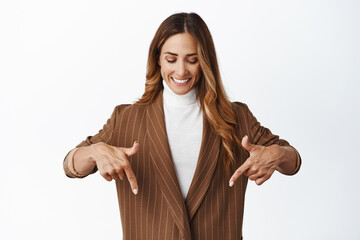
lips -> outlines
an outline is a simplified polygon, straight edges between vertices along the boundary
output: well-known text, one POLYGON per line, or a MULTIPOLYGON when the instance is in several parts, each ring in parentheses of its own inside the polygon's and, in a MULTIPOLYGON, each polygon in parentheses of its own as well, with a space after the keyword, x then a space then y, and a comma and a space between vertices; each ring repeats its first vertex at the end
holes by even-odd
POLYGON ((181 84, 187 83, 191 78, 182 79, 178 79, 173 77, 170 78, 176 82, 176 83, 181 84))

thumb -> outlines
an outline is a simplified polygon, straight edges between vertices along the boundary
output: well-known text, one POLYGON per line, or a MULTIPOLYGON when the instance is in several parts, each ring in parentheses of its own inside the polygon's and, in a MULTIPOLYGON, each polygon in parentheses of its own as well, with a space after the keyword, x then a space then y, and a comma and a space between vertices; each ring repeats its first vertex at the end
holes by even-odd
POLYGON ((135 141, 132 147, 130 148, 123 148, 123 151, 124 149, 126 155, 128 156, 132 156, 133 155, 137 152, 139 148, 139 144, 138 141, 135 141))
POLYGON ((241 142, 243 147, 249 152, 251 152, 255 146, 255 145, 250 143, 249 140, 248 136, 246 135, 242 138, 242 142, 241 142))

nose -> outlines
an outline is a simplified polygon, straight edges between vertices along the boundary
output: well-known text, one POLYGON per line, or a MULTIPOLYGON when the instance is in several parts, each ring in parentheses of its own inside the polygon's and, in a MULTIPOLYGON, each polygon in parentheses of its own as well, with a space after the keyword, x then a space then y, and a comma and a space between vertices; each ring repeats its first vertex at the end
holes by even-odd
POLYGON ((186 65, 184 61, 178 61, 176 72, 179 77, 182 77, 186 75, 187 74, 187 70, 186 65))

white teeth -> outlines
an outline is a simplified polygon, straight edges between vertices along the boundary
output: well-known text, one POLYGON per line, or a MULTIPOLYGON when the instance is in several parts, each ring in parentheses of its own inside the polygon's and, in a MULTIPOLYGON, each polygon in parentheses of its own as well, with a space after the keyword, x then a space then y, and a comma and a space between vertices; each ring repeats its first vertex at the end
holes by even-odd
POLYGON ((172 77, 173 80, 177 83, 185 83, 189 81, 191 79, 189 78, 184 80, 178 79, 172 77))

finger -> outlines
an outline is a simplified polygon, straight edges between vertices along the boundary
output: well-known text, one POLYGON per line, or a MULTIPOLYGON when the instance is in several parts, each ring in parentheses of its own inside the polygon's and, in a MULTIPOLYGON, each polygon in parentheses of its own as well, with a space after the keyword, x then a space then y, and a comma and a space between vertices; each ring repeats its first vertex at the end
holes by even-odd
POLYGON ((101 173, 100 171, 101 176, 106 180, 110 182, 111 180, 112 182, 112 178, 111 175, 110 175, 107 173, 101 173))
POLYGON ((261 178, 266 174, 262 173, 254 173, 256 174, 252 174, 248 176, 249 179, 253 181, 257 180, 257 179, 261 178))
POLYGON ((255 179, 255 183, 258 185, 261 185, 271 177, 274 172, 274 170, 270 170, 270 172, 269 172, 260 178, 259 177, 256 181, 255 179))
POLYGON ((110 173, 111 168, 108 167, 110 166, 105 165, 101 162, 100 161, 97 165, 98 169, 100 174, 105 180, 110 181, 112 180, 112 177, 110 173))
POLYGON ((250 143, 249 140, 248 136, 246 134, 242 139, 242 146, 250 153, 253 149, 255 146, 255 145, 250 143))
MULTIPOLYGON (((243 174, 248 177, 251 175, 258 173, 259 169, 259 167, 255 165, 254 165, 252 162, 250 166, 246 171, 245 170, 243 174)), ((248 161, 250 162, 249 159, 248 161)))
POLYGON ((134 173, 131 168, 132 167, 127 167, 129 168, 125 168, 125 173, 130 184, 132 190, 135 195, 137 194, 138 190, 138 186, 136 178, 134 173))
POLYGON ((234 173, 230 179, 229 182, 229 186, 232 187, 238 178, 246 171, 251 167, 251 165, 249 161, 245 161, 234 173))
POLYGON ((107 170, 104 172, 108 173, 106 174, 111 176, 111 180, 117 180, 119 178, 117 173, 113 166, 109 164, 107 164, 105 169, 107 170))
POLYGON ((124 170, 118 170, 117 174, 120 180, 124 180, 125 176, 124 172, 122 171, 124 170))
POLYGON ((114 180, 117 180, 119 177, 115 170, 113 170, 112 172, 111 170, 110 176, 111 174, 111 178, 114 180))
POLYGON ((116 156, 118 160, 112 162, 112 165, 116 172, 120 180, 124 180, 126 177, 124 171, 126 168, 130 167, 130 163, 125 153, 124 152, 123 147, 121 150, 120 148, 118 152, 117 150, 117 156, 116 156))
POLYGON ((255 183, 260 186, 261 185, 270 178, 270 175, 266 174, 268 175, 265 175, 262 177, 255 180, 255 183))
POLYGON ((139 145, 138 141, 135 141, 132 147, 130 148, 123 148, 124 151, 127 156, 131 156, 135 154, 138 150, 139 149, 139 145))

